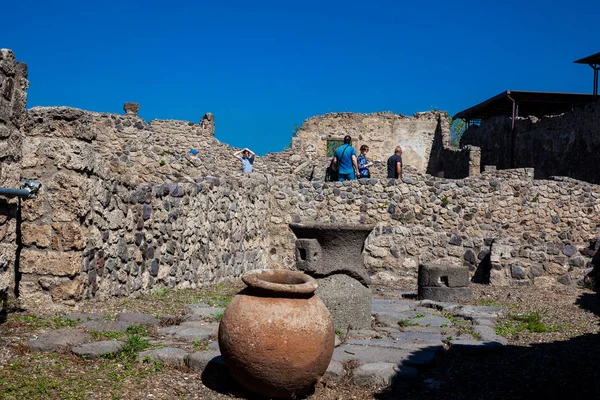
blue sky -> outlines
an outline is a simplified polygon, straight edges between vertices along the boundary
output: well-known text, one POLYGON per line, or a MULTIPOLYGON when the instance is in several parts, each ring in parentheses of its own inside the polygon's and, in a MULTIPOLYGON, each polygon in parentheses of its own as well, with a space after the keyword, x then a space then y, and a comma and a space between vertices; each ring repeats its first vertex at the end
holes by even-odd
POLYGON ((66 105, 95 111, 121 113, 124 101, 140 102, 140 115, 145 119, 180 119, 198 122, 206 111, 215 114, 217 139, 232 145, 251 148, 260 154, 282 150, 290 141, 293 126, 314 115, 342 111, 366 112, 391 111, 408 115, 434 108, 448 110, 451 114, 471 106, 506 89, 592 93, 592 68, 571 63, 577 59, 600 51, 598 36, 600 5, 598 1, 549 2, 545 1, 452 1, 432 0, 425 2, 379 1, 217 1, 56 1, 50 2, 22 0, 1 5, 0 47, 11 48, 19 60, 28 63, 30 84, 28 107, 66 105))

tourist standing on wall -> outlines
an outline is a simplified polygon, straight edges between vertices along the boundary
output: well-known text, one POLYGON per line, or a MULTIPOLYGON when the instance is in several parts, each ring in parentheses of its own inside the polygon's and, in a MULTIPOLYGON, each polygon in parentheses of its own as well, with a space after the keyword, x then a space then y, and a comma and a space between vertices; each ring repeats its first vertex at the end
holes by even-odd
POLYGON ((358 173, 358 167, 356 153, 355 149, 351 145, 351 137, 348 135, 344 137, 344 144, 336 149, 334 153, 334 165, 336 166, 338 173, 338 181, 353 180, 358 173))
POLYGON ((357 157, 357 161, 359 173, 359 178, 370 178, 370 174, 369 167, 373 165, 379 161, 369 162, 366 156, 370 148, 366 145, 362 145, 360 148, 360 152, 361 154, 357 157))
POLYGON ((253 168, 253 164, 255 156, 254 152, 247 148, 243 148, 245 149, 238 151, 233 155, 241 161, 242 169, 242 173, 251 173, 253 168))
POLYGON ((387 164, 387 168, 388 172, 387 177, 393 179, 402 179, 402 150, 400 146, 395 147, 395 153, 388 159, 387 164))

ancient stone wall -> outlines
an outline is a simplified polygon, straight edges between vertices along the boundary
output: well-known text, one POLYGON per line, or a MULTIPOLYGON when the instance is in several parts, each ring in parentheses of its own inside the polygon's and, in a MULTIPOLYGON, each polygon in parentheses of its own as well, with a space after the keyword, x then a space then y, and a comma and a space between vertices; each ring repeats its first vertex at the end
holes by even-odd
POLYGON ((594 183, 600 183, 600 176, 594 166, 600 163, 600 102, 561 115, 544 117, 540 119, 534 117, 518 118, 515 122, 514 134, 512 132, 512 120, 508 117, 493 117, 480 126, 472 126, 462 136, 461 145, 472 145, 482 148, 481 165, 495 165, 499 169, 527 167, 535 168, 536 178, 544 179, 553 176, 566 176, 594 183))
POLYGON ((182 288, 241 274, 246 270, 265 266, 264 245, 269 203, 267 178, 259 174, 244 176, 230 172, 238 160, 232 157, 233 149, 214 140, 211 127, 180 121, 154 121, 147 123, 133 115, 108 115, 61 107, 57 108, 34 108, 28 112, 24 130, 22 173, 45 183, 38 199, 25 202, 23 209, 20 298, 26 306, 62 304, 73 304, 82 298, 132 295, 159 285, 182 288), (199 151, 196 156, 188 152, 191 147, 199 151), (220 177, 211 173, 224 172, 220 177))
MULTIPOLYGON (((12 51, 5 49, 0 49, 0 187, 13 188, 19 188, 21 173, 20 163, 22 150, 21 145, 22 137, 19 129, 25 110, 27 97, 26 90, 28 86, 27 73, 27 68, 25 64, 17 62, 12 51)), ((19 244, 17 219, 18 219, 18 199, 0 198, 0 298, 5 296, 8 292, 13 290, 15 285, 15 270, 18 260, 19 244)))
MULTIPOLYGON (((256 158, 254 174, 242 174, 233 148, 215 139, 215 118, 207 113, 199 123, 167 120, 144 121, 137 116, 138 104, 127 103, 124 115, 89 112, 66 107, 34 108, 25 112, 26 68, 15 62, 13 54, 3 50, 0 62, 0 184, 16 188, 20 177, 39 180, 44 185, 37 199, 24 201, 20 215, 15 201, 0 199, 0 292, 17 286, 23 306, 52 308, 90 298, 134 295, 161 286, 180 288, 193 287, 259 268, 293 268, 295 237, 287 225, 292 222, 345 222, 378 225, 365 244, 365 261, 374 280, 416 282, 417 264, 432 261, 468 266, 475 280, 500 285, 567 285, 581 278, 589 267, 591 240, 597 240, 600 224, 600 186, 572 179, 534 180, 534 169, 497 170, 488 165, 479 176, 480 149, 467 146, 460 150, 448 148, 449 133, 446 113, 420 113, 411 118, 390 114, 335 114, 309 119, 294 139, 292 149, 256 158), (327 138, 349 134, 371 146, 370 159, 383 158, 397 143, 404 146, 404 180, 368 179, 342 183, 322 182, 327 159, 323 154, 327 138)), ((373 169, 374 177, 385 177, 384 165, 373 169)))
MULTIPOLYGON (((403 149, 403 163, 411 166, 424 173, 427 169, 436 131, 440 129, 440 120, 447 119, 446 112, 428 112, 418 113, 411 117, 390 113, 374 113, 370 114, 350 113, 332 113, 307 119, 303 124, 292 141, 292 150, 304 155, 309 158, 327 157, 327 141, 342 141, 345 135, 350 135, 353 139, 353 147, 359 152, 360 146, 364 144, 368 145, 370 149, 368 156, 371 160, 381 160, 385 162, 393 153, 396 146, 400 145, 403 149)), ((449 137, 449 131, 444 137, 449 137)))
POLYGON ((371 273, 392 272, 397 277, 416 278, 418 263, 436 260, 471 267, 473 274, 478 270, 483 280, 490 280, 490 261, 491 246, 497 240, 512 240, 516 253, 493 263, 494 268, 502 270, 503 279, 496 274, 491 279, 493 284, 530 284, 543 275, 543 284, 565 282, 581 278, 589 264, 589 255, 580 254, 598 234, 600 203, 600 187, 576 180, 533 180, 533 170, 528 169, 497 171, 490 168, 482 174, 461 180, 447 180, 425 175, 411 174, 404 182, 368 179, 339 183, 276 181, 273 187, 270 234, 272 239, 271 260, 274 265, 290 265, 293 261, 293 239, 289 234, 287 223, 312 221, 329 222, 374 223, 382 227, 369 237, 366 247, 366 263, 371 273), (524 275, 508 273, 516 256, 524 266, 537 265, 541 268, 528 269, 524 275), (535 251, 522 252, 518 249, 536 247, 535 251), (576 251, 562 252, 571 245, 576 251), (560 264, 563 269, 553 268, 560 264))

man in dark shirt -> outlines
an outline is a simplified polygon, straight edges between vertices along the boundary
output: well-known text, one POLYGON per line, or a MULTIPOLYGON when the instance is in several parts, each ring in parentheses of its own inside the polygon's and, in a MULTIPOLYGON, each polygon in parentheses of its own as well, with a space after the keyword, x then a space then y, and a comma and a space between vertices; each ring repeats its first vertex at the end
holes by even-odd
POLYGON ((388 159, 387 164, 387 171, 388 169, 387 177, 391 179, 402 179, 402 160, 401 156, 402 154, 402 150, 400 146, 395 147, 395 153, 388 159))

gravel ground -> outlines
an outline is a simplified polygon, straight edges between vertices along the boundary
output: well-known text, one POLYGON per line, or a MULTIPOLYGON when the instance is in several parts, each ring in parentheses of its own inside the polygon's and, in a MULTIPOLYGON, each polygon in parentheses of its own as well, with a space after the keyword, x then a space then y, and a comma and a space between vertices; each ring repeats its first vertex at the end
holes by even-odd
MULTIPOLYGON (((597 293, 572 287, 543 290, 528 288, 497 288, 473 284, 474 296, 473 303, 483 305, 502 305, 515 315, 539 312, 545 325, 553 328, 551 332, 536 333, 515 331, 508 335, 509 344, 501 354, 470 357, 441 354, 423 374, 424 381, 410 387, 374 388, 357 388, 346 380, 339 383, 320 383, 308 399, 338 400, 349 399, 519 399, 568 397, 574 399, 600 399, 600 314, 597 293)), ((30 353, 23 343, 35 333, 52 327, 48 321, 32 319, 19 312, 10 312, 0 324, 0 399, 35 398, 129 399, 193 399, 252 398, 224 374, 198 374, 185 370, 112 360, 82 360, 69 354, 45 355, 30 353)), ((111 315, 125 311, 137 311, 175 315, 186 312, 185 304, 202 301, 218 302, 241 288, 239 282, 195 292, 161 293, 136 299, 113 299, 108 301, 83 303, 80 310, 111 315)), ((378 288, 374 291, 376 297, 393 297, 401 293, 401 288, 378 288)), ((502 322, 512 322, 508 315, 502 322)))

